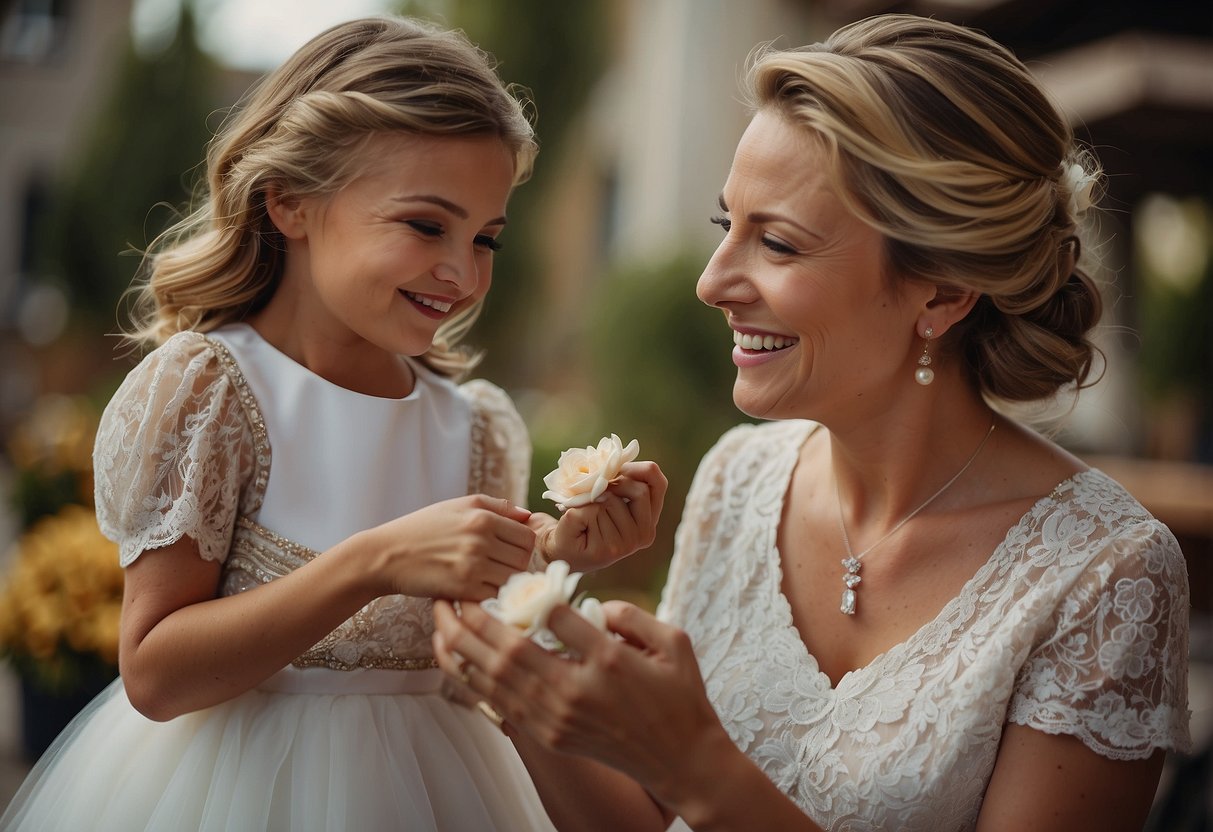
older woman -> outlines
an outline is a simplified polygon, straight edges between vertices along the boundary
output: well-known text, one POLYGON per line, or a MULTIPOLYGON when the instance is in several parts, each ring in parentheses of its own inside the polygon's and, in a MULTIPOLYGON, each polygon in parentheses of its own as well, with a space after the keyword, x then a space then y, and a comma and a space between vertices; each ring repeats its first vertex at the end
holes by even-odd
POLYGON ((1078 219, 1091 202, 1099 171, 1025 68, 1009 51, 970 29, 910 16, 885 16, 849 25, 820 45, 758 54, 749 77, 756 113, 739 144, 715 220, 725 237, 698 283, 699 297, 722 312, 733 334, 737 407, 771 423, 735 428, 707 455, 692 485, 658 619, 628 605, 608 604, 611 639, 562 608, 550 623, 576 659, 554 657, 471 606, 438 609, 438 655, 467 696, 485 700, 504 717, 553 817, 563 828, 662 828, 675 816, 700 829, 1138 829, 1149 810, 1166 750, 1187 747, 1187 572, 1174 537, 1112 479, 999 412, 997 403, 1037 401, 1086 382, 1095 351, 1087 336, 1100 314, 1099 294, 1079 265, 1078 219))

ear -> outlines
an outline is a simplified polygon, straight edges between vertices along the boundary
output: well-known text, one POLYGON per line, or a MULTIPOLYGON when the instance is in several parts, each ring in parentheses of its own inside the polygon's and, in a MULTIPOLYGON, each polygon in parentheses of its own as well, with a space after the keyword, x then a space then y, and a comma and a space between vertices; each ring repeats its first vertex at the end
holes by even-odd
POLYGON ((271 186, 265 192, 265 200, 267 215, 280 233, 288 239, 304 239, 307 235, 307 215, 305 203, 301 198, 283 192, 279 187, 271 186))
POLYGON ((936 285, 931 297, 927 299, 919 315, 916 325, 918 337, 924 337, 929 326, 933 332, 932 338, 937 339, 941 337, 954 325, 966 317, 978 300, 980 293, 959 287, 947 285, 936 285))

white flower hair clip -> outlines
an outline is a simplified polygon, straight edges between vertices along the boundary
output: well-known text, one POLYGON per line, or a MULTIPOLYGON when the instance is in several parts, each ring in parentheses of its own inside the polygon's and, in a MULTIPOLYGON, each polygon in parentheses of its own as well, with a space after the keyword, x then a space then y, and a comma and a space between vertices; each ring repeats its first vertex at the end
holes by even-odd
POLYGON ((542 479, 548 489, 542 494, 543 498, 555 502, 561 511, 590 504, 598 500, 606 490, 611 481, 619 477, 623 465, 635 460, 639 453, 639 444, 635 439, 625 446, 616 434, 601 439, 596 447, 571 448, 561 453, 557 468, 542 479))
POLYGON ((1097 177, 1088 173, 1081 163, 1075 162, 1065 166, 1060 180, 1069 193, 1069 213, 1076 219, 1082 217, 1093 204, 1093 195, 1097 177))

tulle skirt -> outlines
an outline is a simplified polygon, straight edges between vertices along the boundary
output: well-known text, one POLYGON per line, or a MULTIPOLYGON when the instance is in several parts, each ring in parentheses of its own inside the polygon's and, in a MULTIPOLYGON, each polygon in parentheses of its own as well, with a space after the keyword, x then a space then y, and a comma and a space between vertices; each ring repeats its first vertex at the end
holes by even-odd
POLYGON ((309 830, 473 832, 552 829, 528 775, 510 741, 481 714, 450 703, 439 695, 440 671, 340 671, 287 669, 259 688, 226 703, 163 723, 150 721, 132 708, 119 679, 92 702, 69 726, 37 764, 0 820, 0 830, 51 832, 163 830, 309 830))

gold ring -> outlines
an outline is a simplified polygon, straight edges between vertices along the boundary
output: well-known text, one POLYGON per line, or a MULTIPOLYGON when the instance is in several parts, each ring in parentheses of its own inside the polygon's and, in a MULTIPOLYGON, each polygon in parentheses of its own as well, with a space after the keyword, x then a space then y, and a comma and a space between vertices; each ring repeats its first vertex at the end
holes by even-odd
POLYGON ((500 730, 504 722, 504 717, 490 705, 487 701, 482 700, 477 703, 477 709, 491 722, 500 730))

